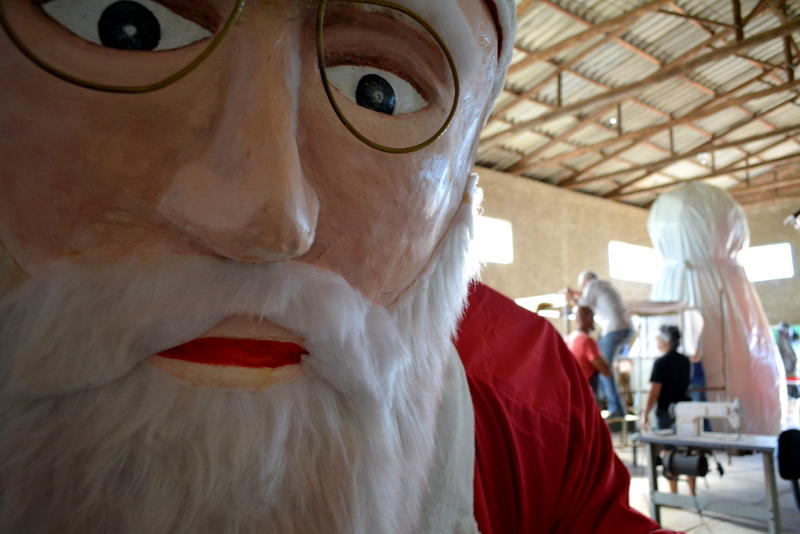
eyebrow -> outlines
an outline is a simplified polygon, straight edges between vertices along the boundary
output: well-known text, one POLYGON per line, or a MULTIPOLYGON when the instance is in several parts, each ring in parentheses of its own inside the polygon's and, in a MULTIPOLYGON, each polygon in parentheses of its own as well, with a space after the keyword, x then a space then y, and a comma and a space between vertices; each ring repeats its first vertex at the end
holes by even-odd
MULTIPOLYGON (((333 27, 341 26, 368 27, 373 31, 388 22, 392 25, 392 32, 395 37, 403 39, 408 43, 418 43, 428 50, 428 54, 421 54, 422 62, 428 69, 433 76, 441 79, 445 72, 450 73, 450 68, 444 56, 444 50, 431 34, 414 19, 393 9, 366 11, 350 6, 339 5, 336 9, 332 9, 326 14, 325 25, 333 27), (353 14, 359 15, 354 18, 353 14)), ((422 87, 416 86, 415 88, 429 95, 436 92, 430 87, 422 87)), ((418 80, 412 79, 406 81, 415 85, 418 80)), ((415 49, 415 44, 409 46, 415 49)), ((336 58, 340 61, 344 58, 336 58)))
POLYGON ((169 9, 189 19, 203 27, 211 31, 216 31, 232 13, 236 6, 236 2, 232 0, 232 12, 220 14, 218 9, 208 0, 156 0, 169 9))
MULTIPOLYGON (((196 23, 206 29, 213 32, 217 30, 221 25, 232 13, 220 14, 218 9, 214 6, 212 1, 208 0, 153 0, 154 2, 162 5, 166 8, 196 23)), ((48 3, 53 0, 31 0, 34 5, 41 6, 48 3)), ((236 2, 231 2, 235 6, 236 2)))
POLYGON ((394 9, 388 8, 373 11, 360 9, 352 6, 339 5, 334 7, 330 6, 325 16, 325 26, 332 26, 344 25, 357 26, 370 22, 374 28, 391 20, 394 24, 393 30, 399 37, 407 37, 409 41, 417 38, 433 51, 441 51, 441 47, 432 34, 410 16, 394 9), (359 16, 354 18, 353 13, 359 16))

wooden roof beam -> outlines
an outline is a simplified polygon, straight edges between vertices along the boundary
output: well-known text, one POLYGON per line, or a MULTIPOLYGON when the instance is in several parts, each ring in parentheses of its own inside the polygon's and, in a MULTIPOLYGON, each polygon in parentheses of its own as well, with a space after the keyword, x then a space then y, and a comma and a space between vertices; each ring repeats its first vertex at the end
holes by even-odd
MULTIPOLYGON (((538 83, 533 87, 520 94, 520 97, 509 102, 494 112, 492 118, 495 120, 500 120, 500 112, 508 109, 519 103, 525 99, 530 99, 538 103, 532 96, 542 88, 546 82, 551 80, 557 76, 560 71, 556 71, 544 81, 538 83)), ((734 30, 731 29, 720 32, 703 42, 695 46, 674 59, 670 64, 684 61, 689 59, 718 40, 726 36, 734 30)), ((672 115, 666 112, 648 104, 644 101, 638 98, 634 101, 652 111, 660 114, 671 119, 672 115)), ((593 51, 594 47, 589 47, 576 57, 581 59, 590 52, 593 51)), ((694 128, 701 134, 710 136, 709 132, 702 131, 699 127, 694 128)), ((582 126, 577 126, 570 130, 570 134, 579 130, 582 126)), ((581 119, 587 126, 591 122, 587 118, 581 119)), ((570 60, 563 63, 562 67, 573 62, 570 60)), ((606 42, 612 37, 610 35, 601 42, 606 42)), ((542 148, 537 154, 542 152, 550 146, 542 148)), ((619 33, 623 33, 624 29, 619 30, 619 33)), ((604 111, 610 109, 609 105, 604 111)))
POLYGON ((723 58, 742 50, 748 49, 796 30, 800 28, 800 19, 787 24, 758 34, 739 42, 722 47, 704 55, 694 58, 682 63, 663 68, 657 72, 638 81, 557 109, 530 120, 515 124, 511 129, 484 138, 483 142, 498 142, 519 130, 526 129, 536 125, 545 123, 589 106, 596 106, 613 104, 623 99, 637 95, 649 87, 690 71, 698 67, 723 58))
POLYGON ((741 41, 744 37, 744 26, 741 13, 741 7, 740 0, 731 0, 732 3, 733 21, 736 32, 736 40, 741 41))
MULTIPOLYGON (((619 37, 628 27, 630 23, 621 25, 607 35, 600 41, 592 46, 587 47, 584 51, 560 64, 552 59, 547 60, 557 69, 532 87, 517 95, 515 99, 495 109, 492 114, 491 118, 496 119, 504 112, 540 91, 545 85, 557 77, 570 66, 576 63, 592 52, 598 47, 610 41, 615 42, 642 56, 646 59, 660 66, 663 64, 660 60, 619 37)), ((583 23, 591 26, 591 23, 547 0, 539 0, 546 3, 551 7, 583 23)), ((574 70, 572 72, 594 83, 601 84, 597 81, 574 70)), ((534 54, 515 45, 516 50, 528 54, 534 54)), ((515 67, 519 62, 508 69, 510 73, 515 71, 515 67)), ((506 90, 513 91, 506 87, 506 90)))
MULTIPOLYGON (((664 67, 664 62, 650 53, 620 37, 616 35, 613 39, 617 44, 662 68, 664 67)), ((716 95, 713 90, 694 80, 686 76, 682 76, 682 79, 700 91, 712 95, 716 95)), ((572 13, 557 5, 553 4, 553 7, 558 10, 580 22, 588 24, 590 22, 572 13)), ((675 5, 670 0, 670 5, 675 5)), ((679 9, 677 5, 675 7, 679 9)), ((733 30, 732 26, 730 29, 733 30)), ((552 4, 552 2, 547 3, 552 4)))
MULTIPOLYGON (((599 24, 592 25, 584 31, 541 50, 528 52, 528 56, 509 67, 511 73, 519 71, 538 61, 548 59, 559 53, 576 45, 613 30, 620 26, 628 25, 647 13, 665 4, 668 0, 653 0, 636 8, 629 12, 599 24)), ((553 6, 552 2, 545 0, 540 0, 549 6, 553 6)))
MULTIPOLYGON (((678 161, 707 150, 717 150, 728 147, 714 144, 744 126, 751 124, 752 120, 758 120, 771 127, 772 131, 761 135, 766 138, 783 133, 764 119, 764 116, 795 100, 794 96, 756 114, 749 114, 750 118, 739 121, 729 127, 722 132, 717 134, 716 138, 693 149, 689 152, 681 154, 675 154, 671 157, 660 161, 647 164, 638 169, 647 171, 646 173, 621 185, 617 190, 621 190, 639 181, 643 180, 667 166, 678 161)), ((625 169, 595 176, 591 176, 578 183, 577 188, 582 183, 590 183, 602 180, 606 180, 632 172, 636 172, 637 169, 625 169)), ((566 187, 577 182, 578 178, 602 162, 597 162, 579 171, 560 183, 566 187)), ((755 141, 752 137, 747 140, 739 140, 736 146, 730 146, 749 156, 747 152, 737 145, 755 141)), ((628 147, 633 146, 638 142, 634 141, 628 147)))
MULTIPOLYGON (((579 147, 579 145, 567 139, 579 129, 589 125, 590 123, 594 126, 615 134, 617 134, 618 130, 600 121, 594 121, 595 117, 590 116, 582 120, 567 131, 557 136, 553 136, 544 131, 536 130, 532 132, 547 138, 548 142, 533 151, 537 154, 545 151, 559 142, 565 143, 574 147, 579 147)), ((639 144, 643 144, 654 150, 665 153, 669 153, 669 150, 648 141, 643 141, 639 144)), ((533 153, 523 154, 520 150, 509 147, 506 151, 527 158, 533 153)), ((532 101, 539 105, 552 109, 553 107, 551 104, 531 98, 532 101)), ((574 174, 576 169, 562 165, 558 162, 560 166, 574 174)), ((502 118, 498 118, 494 120, 510 124, 509 120, 502 118)), ((621 151, 618 151, 610 155, 604 155, 605 158, 612 158, 621 151)), ((710 132, 697 128, 700 132, 710 136, 710 132)), ((616 158, 627 164, 631 163, 620 158, 616 158)), ((495 146, 503 148, 501 144, 495 146)), ((641 105, 647 105, 642 102, 641 105)))
POLYGON ((750 201, 747 200, 743 201, 736 200, 739 204, 747 209, 763 206, 769 206, 782 205, 790 203, 796 203, 800 198, 800 192, 793 194, 783 194, 779 197, 775 197, 766 199, 757 199, 750 201))
MULTIPOLYGON (((748 166, 751 158, 761 159, 760 163, 764 161, 763 158, 759 158, 760 155, 785 142, 791 139, 792 135, 787 135, 776 141, 775 141, 753 153, 748 153, 743 157, 731 163, 720 169, 713 169, 713 172, 721 172, 724 174, 735 168, 737 164, 744 162, 748 166)), ((621 193, 636 183, 640 182, 658 171, 650 171, 632 180, 621 184, 612 190, 605 193, 604 197, 611 197, 621 193)), ((682 180, 678 179, 672 183, 679 184, 682 180)))
MULTIPOLYGON (((609 180, 616 177, 635 172, 644 171, 651 173, 655 172, 672 164, 704 152, 709 152, 731 148, 734 148, 757 141, 793 132, 800 130, 800 124, 796 124, 779 130, 767 132, 728 142, 719 144, 715 144, 711 141, 704 143, 697 147, 686 152, 679 154, 651 163, 630 168, 606 173, 590 177, 583 181, 577 182, 576 187, 586 183, 592 183, 598 181, 609 180)), ((748 154, 747 157, 753 157, 753 154, 748 154)), ((722 134, 717 141, 726 134, 722 134)))
POLYGON ((795 177, 763 183, 743 188, 734 187, 729 189, 729 192, 735 196, 744 195, 749 195, 755 193, 761 192, 789 186, 796 186, 800 185, 800 177, 795 176, 795 177))
MULTIPOLYGON (((592 52, 598 47, 602 46, 612 39, 613 33, 608 35, 593 46, 587 46, 586 49, 567 60, 561 63, 555 63, 556 68, 555 71, 548 75, 533 86, 520 93, 516 94, 516 98, 500 106, 495 107, 490 117, 491 120, 501 117, 503 113, 526 99, 531 98, 549 83, 557 78, 559 73, 577 63, 592 52)), ((504 88, 508 91, 515 92, 508 88, 504 88)), ((625 28, 617 30, 621 33, 625 28)), ((516 46, 515 49, 522 50, 516 46)))
POLYGON ((618 193, 610 197, 617 200, 645 193, 652 193, 662 191, 684 183, 688 183, 696 181, 701 181, 721 176, 753 169, 777 163, 784 163, 800 160, 800 152, 796 152, 782 157, 728 169, 721 169, 705 175, 660 185, 627 192, 618 193))
POLYGON ((537 4, 539 0, 522 0, 517 6, 516 10, 516 14, 518 19, 525 15, 529 9, 533 8, 537 4))
MULTIPOLYGON (((776 93, 790 90, 800 85, 800 81, 796 80, 779 86, 775 86, 764 90, 752 92, 733 98, 727 98, 720 103, 711 103, 694 109, 687 114, 673 120, 647 127, 638 130, 627 132, 620 136, 582 147, 573 151, 563 153, 548 159, 547 162, 567 160, 587 152, 600 150, 606 147, 626 139, 636 139, 640 140, 651 136, 673 127, 681 125, 713 115, 730 107, 734 107, 749 101, 766 97, 776 93)), ((521 166, 514 164, 512 172, 520 172, 521 166)))
MULTIPOLYGON (((718 35, 721 31, 716 33, 705 26, 696 20, 696 17, 689 16, 681 6, 674 2, 669 3, 679 14, 686 15, 692 24, 712 36, 718 35)), ((734 55, 754 64, 758 68, 762 67, 755 62, 756 61, 743 54, 736 54, 734 55)), ((735 25, 727 25, 729 29, 724 30, 726 31, 735 30, 735 25)), ((775 75, 775 78, 778 83, 783 83, 783 80, 775 75)), ((693 81, 687 75, 682 78, 686 81, 693 81)), ((746 22, 741 21, 743 29, 746 22)), ((742 41, 737 36, 736 42, 742 41)), ((757 12, 754 8, 752 15, 753 15, 757 12)), ((702 84, 697 84, 703 87, 702 84)))
POLYGON ((698 23, 735 29, 736 27, 732 24, 727 23, 713 20, 681 12, 672 11, 664 9, 660 9, 656 12, 663 14, 675 16, 682 18, 687 19, 698 22, 698 23))
MULTIPOLYGON (((631 101, 654 113, 666 118, 673 118, 669 113, 654 106, 638 98, 632 98, 631 101)), ((566 69, 566 71, 588 82, 596 85, 607 90, 611 90, 612 87, 604 83, 594 79, 574 69, 566 69)), ((686 126, 694 130, 698 133, 705 136, 711 137, 713 133, 694 125, 688 125, 686 126)), ((698 84, 703 88, 704 92, 709 92, 713 95, 717 95, 714 91, 702 85, 698 84)))
MULTIPOLYGON (((644 59, 660 67, 663 65, 663 61, 642 49, 627 41, 618 36, 612 39, 622 47, 627 49, 631 52, 640 56, 644 59)), ((580 23, 588 25, 594 25, 591 21, 562 7, 552 0, 542 0, 551 8, 580 23)), ((622 26, 623 32, 627 30, 636 20, 633 20, 622 26)))
MULTIPOLYGON (((610 106, 599 109, 582 119, 577 123, 555 137, 548 143, 540 147, 533 150, 509 168, 507 172, 517 173, 521 174, 530 168, 537 166, 539 162, 534 164, 533 161, 541 154, 559 142, 564 142, 575 133, 607 112, 610 106)), ((617 137, 612 139, 619 139, 617 137)))
MULTIPOLYGON (((736 24, 736 10, 739 9, 739 17, 741 24, 741 33, 737 31, 736 38, 736 42, 741 41, 744 37, 743 31, 747 23, 767 8, 768 4, 763 1, 759 2, 747 17, 741 21, 741 8, 739 4, 739 0, 732 0, 733 4, 732 9, 734 17, 734 27, 736 24)), ((761 62, 744 54, 736 54, 736 56, 758 67, 760 66, 761 62)), ((780 84, 785 81, 774 73, 770 75, 774 81, 780 84)), ((681 7, 674 3, 670 4, 679 12, 685 13, 681 7)), ((695 24, 701 29, 713 35, 712 31, 701 25, 695 24)), ((783 20, 784 24, 789 20, 783 20)))
MULTIPOLYGON (((550 63, 560 68, 553 76, 559 72, 568 72, 588 82, 608 90, 612 89, 609 85, 594 79, 576 70, 558 65, 554 60, 549 60, 550 63)), ((508 103, 501 108, 501 112, 510 108, 519 103, 524 99, 530 100, 543 106, 542 102, 532 97, 533 89, 520 93, 520 98, 508 103)), ((632 101, 651 112, 655 113, 666 118, 672 118, 671 114, 652 105, 638 98, 633 98, 632 101)), ((579 118, 581 122, 580 128, 575 129, 570 131, 573 133, 579 129, 592 124, 600 126, 605 126, 602 122, 596 122, 594 113, 591 117, 579 118)), ((711 132, 693 124, 685 125, 700 134, 709 137, 713 136, 711 132)), ((513 124, 512 122, 502 117, 499 113, 495 112, 490 119, 505 122, 509 124, 513 124)), ((538 91, 541 87, 542 83, 537 83, 534 88, 538 91)), ((708 91, 714 92, 704 86, 702 87, 708 91)), ((553 80, 549 75, 547 80, 553 80)), ((610 108, 603 108, 606 111, 610 108)), ((602 115, 602 112, 596 116, 602 115)))
MULTIPOLYGON (((574 144, 567 141, 573 134, 590 124, 601 124, 595 120, 614 106, 613 104, 599 108, 589 115, 583 118, 577 123, 560 134, 550 142, 536 149, 517 162, 508 169, 508 172, 523 173, 529 168, 540 166, 540 162, 534 163, 535 158, 546 151, 558 142, 564 142, 568 144, 574 144)), ((731 89, 727 94, 735 92, 749 84, 760 79, 761 75, 731 89)), ((616 139, 627 136, 629 134, 624 134, 612 139, 601 142, 606 146, 614 143, 616 139)), ((564 181, 571 183, 572 176, 570 177, 564 181)), ((672 119, 672 115, 665 113, 666 117, 672 119)), ((706 135, 712 135, 708 132, 702 131, 706 135)), ((638 98, 635 102, 642 102, 638 98)), ((633 147, 632 143, 628 148, 633 147)), ((701 107, 709 103, 704 103, 701 107)))

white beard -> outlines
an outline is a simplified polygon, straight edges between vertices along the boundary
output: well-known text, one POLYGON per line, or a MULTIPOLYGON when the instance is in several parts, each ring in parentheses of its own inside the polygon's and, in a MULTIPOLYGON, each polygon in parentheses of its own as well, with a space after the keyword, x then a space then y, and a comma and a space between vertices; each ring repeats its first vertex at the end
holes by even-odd
POLYGON ((462 307, 472 264, 466 251, 472 234, 472 208, 464 204, 426 272, 390 310, 372 305, 337 275, 298 262, 253 266, 207 258, 132 259, 116 265, 89 266, 63 261, 53 265, 46 275, 27 280, 0 301, 0 533, 185 533, 373 534, 477 532, 472 513, 473 415, 462 367, 450 339, 462 307), (263 317, 302 336, 311 357, 303 361, 304 376, 257 392, 191 387, 143 361, 153 353, 188 341, 233 314, 263 317))

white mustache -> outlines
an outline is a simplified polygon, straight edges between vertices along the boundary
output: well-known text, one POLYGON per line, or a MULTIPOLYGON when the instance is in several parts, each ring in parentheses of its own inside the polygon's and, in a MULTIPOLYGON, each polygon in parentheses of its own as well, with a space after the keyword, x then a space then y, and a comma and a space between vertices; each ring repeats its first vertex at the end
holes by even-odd
POLYGON ((336 389, 386 398, 386 391, 379 391, 398 360, 354 357, 344 362, 327 354, 395 354, 403 344, 387 310, 370 303, 337 274, 304 263, 290 262, 261 265, 249 265, 207 257, 172 256, 153 258, 132 258, 113 264, 84 264, 62 259, 14 289, 0 300, 0 393, 34 397, 60 394, 105 384, 127 374, 136 365, 157 352, 191 340, 233 314, 265 319, 284 327, 306 340, 305 345, 311 356, 306 363, 336 389), (367 334, 372 331, 384 332, 380 339, 367 334), (359 350, 346 350, 357 343, 359 350), (361 377, 359 385, 353 383, 355 377, 361 377))

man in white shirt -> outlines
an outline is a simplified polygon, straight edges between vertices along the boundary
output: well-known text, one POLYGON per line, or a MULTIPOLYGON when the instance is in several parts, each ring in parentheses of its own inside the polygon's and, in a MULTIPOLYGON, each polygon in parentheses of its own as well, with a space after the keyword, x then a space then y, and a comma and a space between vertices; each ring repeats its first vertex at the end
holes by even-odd
MULTIPOLYGON (((583 270, 578 277, 578 282, 581 287, 580 291, 567 290, 567 297, 571 303, 592 308, 601 328, 601 337, 597 340, 602 354, 613 370, 613 362, 616 355, 624 344, 631 337, 632 327, 623 299, 617 291, 609 282, 599 279, 593 271, 583 270)), ((599 382, 600 388, 608 403, 608 408, 611 417, 624 415, 625 408, 621 399, 612 372, 611 376, 599 376, 599 382)))

